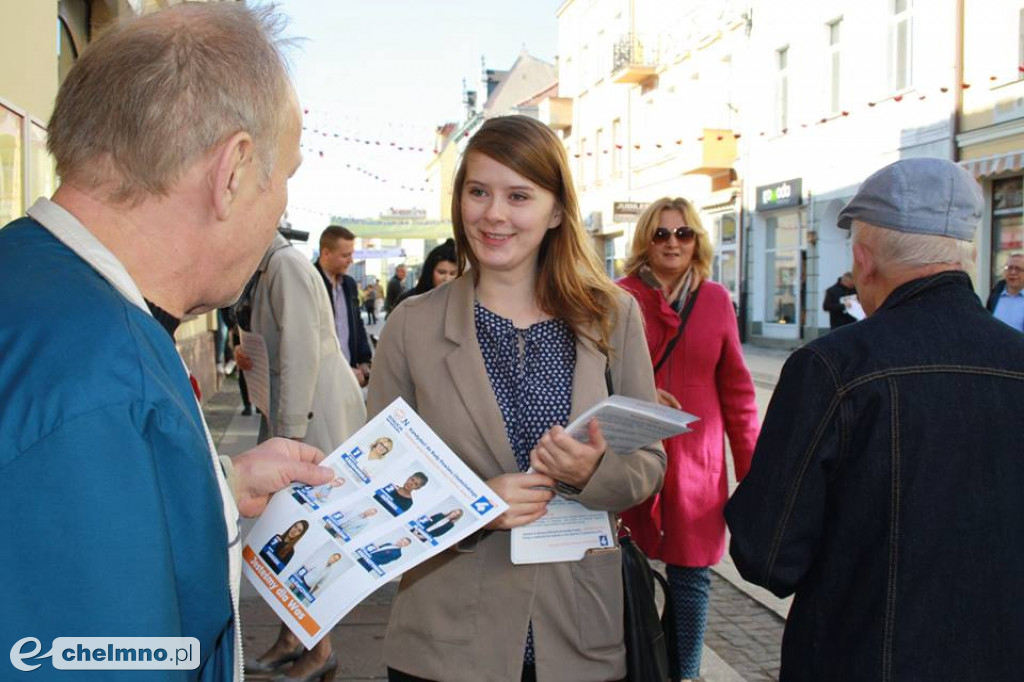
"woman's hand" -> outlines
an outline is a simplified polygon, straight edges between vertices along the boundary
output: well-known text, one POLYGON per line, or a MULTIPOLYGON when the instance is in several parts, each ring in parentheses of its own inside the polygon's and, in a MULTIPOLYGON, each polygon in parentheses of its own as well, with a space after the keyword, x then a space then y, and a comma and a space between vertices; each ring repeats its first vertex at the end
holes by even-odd
POLYGON ((674 395, 666 390, 661 388, 657 388, 658 400, 659 404, 677 409, 682 410, 682 406, 674 395))
POLYGON ((553 488, 557 483, 548 476, 537 473, 514 473, 501 475, 486 482, 489 487, 509 505, 509 510, 484 527, 489 530, 507 530, 530 523, 542 517, 546 512, 547 503, 554 497, 553 488))
POLYGON ((606 442, 596 419, 592 419, 588 425, 589 443, 580 442, 568 434, 562 426, 552 427, 543 435, 530 455, 531 465, 535 471, 545 474, 561 482, 580 489, 584 488, 591 478, 607 448, 606 442))

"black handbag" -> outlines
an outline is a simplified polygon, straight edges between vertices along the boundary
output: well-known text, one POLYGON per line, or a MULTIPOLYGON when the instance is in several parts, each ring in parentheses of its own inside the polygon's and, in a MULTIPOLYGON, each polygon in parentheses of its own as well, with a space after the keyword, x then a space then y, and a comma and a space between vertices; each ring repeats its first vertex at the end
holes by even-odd
POLYGON ((679 674, 673 674, 670 668, 669 649, 674 649, 675 639, 674 622, 671 616, 670 603, 671 595, 667 588, 667 581, 651 567, 645 555, 633 542, 627 531, 626 535, 619 538, 621 551, 624 599, 624 632, 627 660, 627 682, 665 682, 671 675, 674 680, 679 674), (655 583, 660 584, 665 595, 665 606, 662 616, 658 612, 655 597, 655 583), (665 624, 670 624, 671 633, 666 631, 665 624))
MULTIPOLYGON (((627 658, 627 682, 663 682, 670 677, 675 680, 681 676, 678 663, 676 630, 672 607, 672 596, 665 578, 651 567, 647 558, 639 547, 634 544, 628 528, 618 519, 618 531, 621 555, 624 604, 624 636, 627 658), (655 583, 662 587, 664 602, 662 613, 658 614, 655 591, 655 583)), ((606 362, 605 379, 609 397, 614 393, 610 365, 606 362)))

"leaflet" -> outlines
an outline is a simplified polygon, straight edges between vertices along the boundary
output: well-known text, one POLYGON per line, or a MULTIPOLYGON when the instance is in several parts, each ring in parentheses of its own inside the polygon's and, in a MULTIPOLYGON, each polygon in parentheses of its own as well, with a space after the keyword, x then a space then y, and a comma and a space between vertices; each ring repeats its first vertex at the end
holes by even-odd
POLYGON ((689 431, 688 424, 698 420, 696 416, 671 407, 647 401, 616 394, 606 398, 583 413, 566 427, 566 431, 575 438, 584 442, 588 442, 587 425, 591 419, 597 419, 610 451, 619 454, 629 453, 658 441, 689 431))
POLYGON ((508 507, 433 432, 402 399, 396 400, 321 462, 336 473, 334 480, 319 486, 296 484, 275 494, 243 544, 243 570, 252 584, 308 649, 317 643, 354 607, 384 584, 470 535, 503 513, 508 507))
MULTIPOLYGON (((545 563, 581 560, 587 552, 609 549, 615 546, 609 512, 592 510, 578 502, 556 496, 548 505, 546 515, 530 524, 511 530, 511 561, 516 564, 545 563)), ((690 431, 687 425, 695 421, 698 417, 673 408, 621 395, 613 395, 584 412, 565 429, 569 434, 585 443, 588 439, 587 426, 591 419, 597 419, 610 451, 614 453, 627 454, 665 438, 690 431)))
POLYGON ((251 369, 245 371, 248 392, 252 403, 264 417, 267 422, 268 432, 272 434, 273 425, 267 416, 271 414, 270 405, 269 356, 264 338, 258 334, 240 329, 240 344, 243 351, 252 363, 251 369))

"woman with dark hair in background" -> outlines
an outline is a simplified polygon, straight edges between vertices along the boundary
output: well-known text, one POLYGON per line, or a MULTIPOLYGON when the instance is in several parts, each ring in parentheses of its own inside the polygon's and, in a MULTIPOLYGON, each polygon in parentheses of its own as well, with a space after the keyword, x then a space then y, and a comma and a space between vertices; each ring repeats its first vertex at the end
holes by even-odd
POLYGON ((369 412, 376 414, 401 396, 510 508, 486 528, 461 543, 462 550, 438 554, 403 575, 390 618, 384 656, 391 681, 477 682, 481 680, 618 680, 626 676, 621 555, 617 548, 587 554, 578 561, 515 565, 510 557, 510 530, 543 517, 554 490, 593 509, 614 513, 639 503, 659 489, 666 462, 660 444, 628 453, 609 452, 596 420, 588 424, 588 443, 570 437, 563 426, 607 396, 606 367, 616 393, 653 401, 656 394, 638 305, 607 278, 583 228, 564 145, 548 126, 522 115, 488 119, 469 142, 454 182, 452 215, 460 276, 450 283, 404 302, 392 312, 381 337, 369 394, 369 412))
POLYGON ((742 355, 735 312, 727 289, 709 280, 713 258, 712 243, 694 206, 685 199, 665 197, 651 203, 639 218, 626 266, 627 276, 618 283, 640 302, 648 348, 654 365, 659 402, 700 416, 690 432, 663 441, 669 462, 661 493, 622 515, 638 544, 649 557, 664 560, 673 597, 677 636, 678 662, 682 679, 698 678, 710 588, 709 567, 719 561, 725 549, 724 506, 728 497, 727 468, 725 464, 724 433, 728 435, 738 480, 748 472, 759 429, 754 387, 742 355))
POLYGON ((415 287, 403 293, 398 300, 398 304, 412 296, 425 293, 455 278, 457 274, 457 263, 455 241, 450 238, 443 243, 431 250, 423 264, 419 278, 415 287))

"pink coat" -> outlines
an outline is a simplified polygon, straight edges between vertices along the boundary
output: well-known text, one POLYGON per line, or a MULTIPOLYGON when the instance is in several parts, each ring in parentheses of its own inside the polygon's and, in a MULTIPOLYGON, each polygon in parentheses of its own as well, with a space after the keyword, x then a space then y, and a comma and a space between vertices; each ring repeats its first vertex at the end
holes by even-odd
MULTIPOLYGON (((699 417, 691 432, 664 441, 669 461, 661 493, 622 515, 636 540, 647 555, 673 565, 696 567, 711 566, 719 561, 725 550, 725 527, 723 509, 728 497, 727 470, 725 464, 724 433, 728 434, 738 480, 747 474, 759 430, 754 386, 741 352, 736 317, 727 289, 709 280, 702 284, 684 332, 672 352, 655 377, 656 385, 674 394, 684 410, 699 417)), ((652 288, 633 275, 617 282, 638 300, 645 322, 646 338, 653 363, 659 361, 681 322, 660 291, 652 288)))

